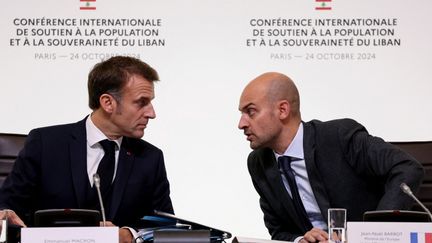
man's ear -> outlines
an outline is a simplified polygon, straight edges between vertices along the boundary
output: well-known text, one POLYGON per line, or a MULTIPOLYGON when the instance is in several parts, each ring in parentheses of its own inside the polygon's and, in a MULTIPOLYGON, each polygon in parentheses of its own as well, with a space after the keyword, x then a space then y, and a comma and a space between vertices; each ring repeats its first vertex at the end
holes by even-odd
POLYGON ((279 118, 282 120, 286 119, 290 115, 291 109, 290 103, 286 100, 282 100, 277 103, 278 107, 279 114, 279 118))
POLYGON ((104 93, 106 94, 102 94, 99 99, 100 105, 100 106, 104 111, 108 113, 112 113, 115 109, 116 104, 117 105, 116 101, 112 95, 108 94, 104 93))

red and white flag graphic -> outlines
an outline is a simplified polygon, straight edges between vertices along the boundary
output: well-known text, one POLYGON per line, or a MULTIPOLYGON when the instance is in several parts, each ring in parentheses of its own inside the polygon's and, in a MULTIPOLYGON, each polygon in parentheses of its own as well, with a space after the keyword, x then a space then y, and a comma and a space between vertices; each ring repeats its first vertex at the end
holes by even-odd
POLYGON ((96 10, 95 4, 96 2, 96 0, 79 0, 81 4, 80 9, 81 10, 96 10))
POLYGON ((315 6, 315 10, 329 10, 333 9, 328 5, 333 1, 331 0, 316 0, 314 1, 320 5, 316 7, 315 6))

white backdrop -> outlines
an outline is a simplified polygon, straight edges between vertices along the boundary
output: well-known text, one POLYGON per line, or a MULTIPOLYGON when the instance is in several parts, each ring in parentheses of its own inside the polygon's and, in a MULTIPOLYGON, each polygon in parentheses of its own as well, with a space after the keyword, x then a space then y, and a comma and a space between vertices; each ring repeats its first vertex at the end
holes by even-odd
POLYGON ((239 96, 246 83, 263 72, 278 71, 289 75, 297 84, 301 94, 303 120, 351 117, 365 125, 371 133, 387 140, 431 140, 432 100, 432 83, 430 72, 432 52, 431 0, 334 1, 325 3, 331 10, 316 10, 322 4, 313 0, 228 1, 192 0, 175 1, 161 0, 130 1, 98 0, 88 4, 96 10, 79 10, 87 3, 78 1, 11 1, 0 8, 1 58, 0 132, 27 133, 35 127, 78 121, 90 112, 87 106, 86 78, 90 68, 102 58, 118 54, 133 55, 149 63, 160 73, 161 81, 156 86, 156 98, 154 102, 157 118, 149 124, 144 138, 164 150, 175 210, 178 216, 230 231, 235 235, 263 238, 269 238, 263 223, 257 195, 253 188, 246 167, 246 159, 250 149, 241 131, 236 128, 240 113, 237 109, 239 96), (101 26, 81 25, 80 20, 129 20, 128 24, 101 26), (132 26, 135 19, 148 19, 157 26, 132 26), (91 43, 84 45, 78 42, 97 40, 105 41, 103 45, 91 43), (129 37, 111 33, 116 30, 126 31, 129 37), (142 32, 150 30, 158 33, 146 37, 142 32), (317 20, 328 21, 322 26, 315 25, 317 20), (148 40, 158 43, 152 46, 144 45, 148 40), (368 20, 378 20, 379 25, 371 25, 368 20), (348 20, 349 24, 338 23, 337 19, 348 20), (65 40, 65 45, 52 45, 65 40), (271 24, 261 26, 267 19, 271 24), (337 44, 328 45, 331 39, 337 44), (55 23, 54 18, 65 23, 55 23))

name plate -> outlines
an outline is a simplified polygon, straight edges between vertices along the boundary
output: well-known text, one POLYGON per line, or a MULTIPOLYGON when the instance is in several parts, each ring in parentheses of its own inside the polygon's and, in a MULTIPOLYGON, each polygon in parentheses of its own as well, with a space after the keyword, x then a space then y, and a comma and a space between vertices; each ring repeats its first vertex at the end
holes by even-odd
POLYGON ((39 228, 35 227, 36 228, 21 228, 21 243, 119 243, 119 227, 48 227, 39 228))
POLYGON ((347 241, 355 243, 432 243, 432 223, 420 223, 378 222, 347 222, 347 241))

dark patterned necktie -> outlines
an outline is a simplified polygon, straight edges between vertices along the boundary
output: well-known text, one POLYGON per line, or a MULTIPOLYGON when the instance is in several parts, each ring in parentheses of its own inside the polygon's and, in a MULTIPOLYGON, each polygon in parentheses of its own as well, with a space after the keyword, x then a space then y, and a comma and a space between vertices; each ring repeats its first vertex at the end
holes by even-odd
POLYGON ((287 156, 282 156, 278 158, 279 165, 282 169, 288 182, 291 191, 292 199, 295 209, 299 217, 299 221, 303 224, 305 228, 309 230, 313 227, 308 217, 300 196, 295 178, 293 171, 291 167, 291 158, 287 156))
POLYGON ((106 196, 110 189, 113 178, 115 166, 115 150, 116 142, 112 141, 106 139, 99 142, 103 148, 103 149, 105 153, 99 164, 97 171, 99 175, 101 183, 101 193, 103 197, 106 196))

